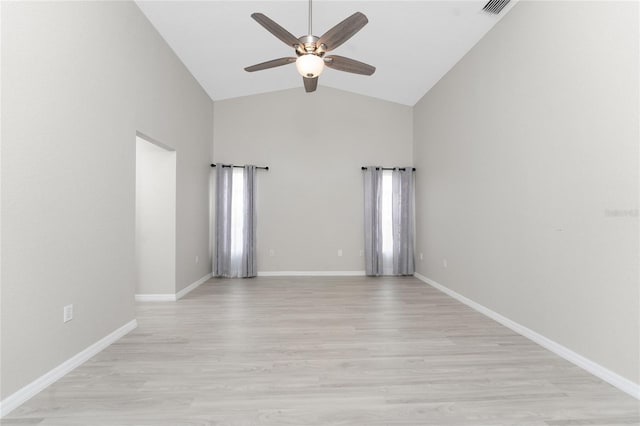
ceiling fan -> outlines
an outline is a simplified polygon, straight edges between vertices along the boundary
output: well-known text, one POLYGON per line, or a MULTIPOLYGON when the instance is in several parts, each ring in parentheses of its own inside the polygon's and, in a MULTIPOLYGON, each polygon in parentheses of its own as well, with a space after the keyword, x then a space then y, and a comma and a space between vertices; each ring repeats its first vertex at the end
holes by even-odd
POLYGON ((251 17, 280 40, 294 49, 297 57, 283 57, 244 68, 247 73, 282 66, 295 62, 298 72, 302 75, 306 93, 316 91, 318 81, 318 77, 322 72, 325 65, 330 68, 341 71, 364 75, 372 75, 375 71, 375 67, 359 61, 345 57, 336 55, 325 56, 325 53, 337 48, 354 35, 368 23, 367 17, 362 12, 357 12, 347 18, 330 29, 320 37, 314 36, 312 32, 312 0, 309 0, 309 28, 308 35, 297 38, 285 29, 262 13, 253 13, 251 17))

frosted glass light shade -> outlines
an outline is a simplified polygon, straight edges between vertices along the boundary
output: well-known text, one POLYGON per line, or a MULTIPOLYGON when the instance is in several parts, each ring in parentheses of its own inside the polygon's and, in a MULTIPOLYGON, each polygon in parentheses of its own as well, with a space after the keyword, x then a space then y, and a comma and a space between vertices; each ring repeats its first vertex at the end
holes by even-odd
POLYGON ((314 78, 320 75, 324 68, 324 62, 322 58, 313 54, 306 54, 299 57, 296 61, 296 67, 298 71, 303 77, 310 78, 314 78))

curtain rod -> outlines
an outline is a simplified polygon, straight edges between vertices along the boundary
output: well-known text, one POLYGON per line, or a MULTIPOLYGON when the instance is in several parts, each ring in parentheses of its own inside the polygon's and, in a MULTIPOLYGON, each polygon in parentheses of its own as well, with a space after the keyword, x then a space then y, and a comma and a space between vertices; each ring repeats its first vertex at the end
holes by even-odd
MULTIPOLYGON (((376 170, 395 170, 395 168, 385 167, 375 167, 376 170)), ((362 166, 361 168, 362 170, 366 170, 369 168, 365 166, 362 166)), ((397 168, 400 170, 406 170, 405 166, 401 168, 397 168)), ((412 171, 416 171, 416 168, 414 167, 413 166, 412 171)))
MULTIPOLYGON (((245 166, 229 165, 222 164, 221 166, 224 167, 231 167, 238 168, 242 168, 245 166)), ((267 166, 256 166, 256 169, 269 170, 269 167, 267 166)), ((211 166, 212 167, 216 167, 217 165, 216 163, 212 163, 211 166)))

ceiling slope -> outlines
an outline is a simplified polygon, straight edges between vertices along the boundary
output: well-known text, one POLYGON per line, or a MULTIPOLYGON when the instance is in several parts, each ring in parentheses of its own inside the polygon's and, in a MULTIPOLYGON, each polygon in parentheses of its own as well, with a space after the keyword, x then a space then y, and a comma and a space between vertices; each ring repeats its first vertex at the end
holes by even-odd
MULTIPOLYGON (((320 77, 318 90, 325 86, 412 106, 478 42, 513 6, 514 0, 497 16, 482 11, 485 1, 337 1, 320 0, 313 3, 313 33, 318 36, 356 11, 364 12, 370 22, 350 40, 332 52, 374 65, 377 71, 370 77, 326 69, 320 77)), ((308 1, 237 1, 136 1, 139 7, 214 101, 298 87, 303 90, 302 80, 293 64, 253 73, 244 72, 244 67, 272 59, 293 55, 293 49, 288 47, 250 18, 252 12, 262 12, 298 37, 307 34, 308 1)))

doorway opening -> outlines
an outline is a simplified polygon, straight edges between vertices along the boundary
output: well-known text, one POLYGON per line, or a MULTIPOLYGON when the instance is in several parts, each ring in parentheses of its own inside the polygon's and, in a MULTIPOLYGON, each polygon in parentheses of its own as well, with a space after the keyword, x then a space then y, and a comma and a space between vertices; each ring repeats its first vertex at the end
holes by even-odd
POLYGON ((175 300, 176 218, 176 151, 138 134, 136 138, 136 185, 135 208, 135 240, 137 274, 136 295, 137 300, 175 300))

